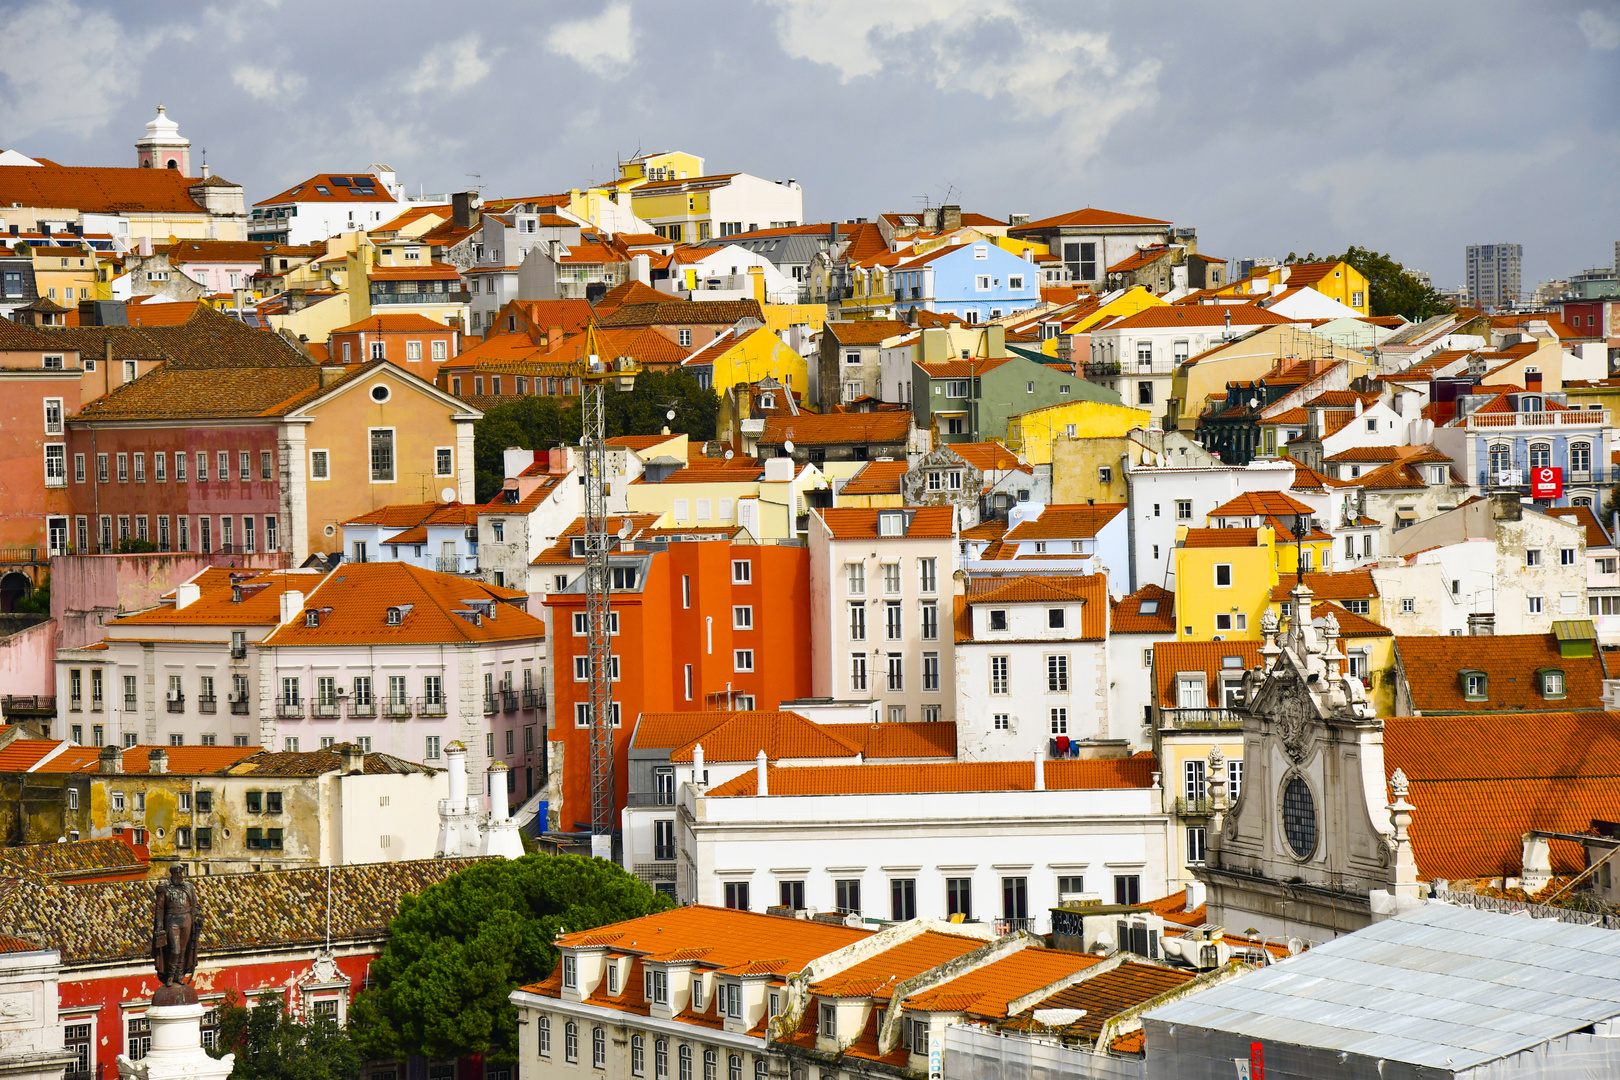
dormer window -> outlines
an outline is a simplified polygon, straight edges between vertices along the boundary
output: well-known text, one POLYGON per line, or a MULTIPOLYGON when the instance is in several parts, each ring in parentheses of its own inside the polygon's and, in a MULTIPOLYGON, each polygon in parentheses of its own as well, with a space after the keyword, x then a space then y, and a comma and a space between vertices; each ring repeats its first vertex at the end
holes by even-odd
POLYGON ((897 537, 904 534, 904 519, 902 514, 898 512, 884 512, 879 514, 879 535, 885 537, 897 537))
POLYGON ((586 556, 586 538, 576 537, 571 540, 571 555, 576 558, 582 558, 586 556))
POLYGON ((819 1005, 819 1031, 821 1036, 827 1038, 836 1038, 837 1032, 837 1023, 836 1006, 823 1000, 819 1005))
POLYGON ((694 1011, 702 1011, 704 1007, 704 989, 701 975, 693 975, 691 991, 691 1006, 694 1011))
POLYGON ((1060 608, 1048 609, 1048 616, 1049 628, 1058 629, 1064 628, 1066 623, 1066 613, 1064 609, 1060 608))
POLYGON ((320 617, 318 611, 312 609, 305 612, 305 626, 311 628, 319 627, 320 623, 320 617))
POLYGON ((1464 698, 1469 701, 1488 701, 1488 677, 1485 672, 1474 670, 1464 670, 1459 672, 1460 683, 1464 698))
POLYGON ((618 974, 619 968, 618 961, 610 959, 606 965, 608 993, 611 995, 617 995, 619 988, 619 978, 618 974))
POLYGON ((1537 676, 1542 696, 1548 699, 1561 699, 1565 697, 1565 676, 1563 671, 1554 669, 1542 669, 1537 672, 1537 676))
POLYGON ((993 609, 988 613, 989 625, 989 629, 993 631, 1003 631, 1008 628, 1007 613, 1005 609, 993 609))
POLYGON ((564 956, 563 961, 563 988, 573 990, 578 988, 577 969, 577 959, 572 956, 564 956))
POLYGON ((401 609, 396 606, 390 606, 386 612, 386 624, 390 626, 396 626, 401 625, 403 616, 401 609))

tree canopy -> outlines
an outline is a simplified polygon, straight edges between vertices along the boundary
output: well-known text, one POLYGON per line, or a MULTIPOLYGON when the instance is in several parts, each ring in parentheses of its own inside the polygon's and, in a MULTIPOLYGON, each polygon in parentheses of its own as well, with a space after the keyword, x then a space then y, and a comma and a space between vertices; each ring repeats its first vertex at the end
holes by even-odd
MULTIPOLYGON (((531 450, 561 445, 577 445, 581 437, 581 417, 578 397, 565 398, 536 395, 492 407, 474 427, 475 495, 481 503, 494 497, 504 479, 503 452, 508 446, 531 450)), ((709 440, 715 436, 719 404, 718 394, 702 388, 689 372, 642 372, 631 392, 607 391, 604 396, 606 434, 609 438, 624 435, 656 434, 666 426, 673 432, 688 434, 692 439, 709 440), (665 415, 672 410, 676 415, 672 420, 665 415)))
POLYGON ((507 998, 517 987, 546 978, 557 961, 554 936, 631 919, 672 906, 671 901, 609 861, 584 857, 528 855, 516 860, 480 862, 406 900, 390 924, 388 943, 370 970, 375 984, 357 1000, 350 1021, 366 1054, 375 1059, 414 1053, 437 1059, 480 1055, 499 1063, 516 1061, 516 1011, 507 998))
POLYGON ((249 1009, 233 994, 220 1010, 217 1046, 209 1052, 218 1059, 228 1053, 236 1054, 231 1075, 232 1080, 352 1080, 359 1076, 363 1061, 354 1039, 331 1018, 318 1018, 304 1024, 289 1017, 279 997, 265 997, 249 1009))

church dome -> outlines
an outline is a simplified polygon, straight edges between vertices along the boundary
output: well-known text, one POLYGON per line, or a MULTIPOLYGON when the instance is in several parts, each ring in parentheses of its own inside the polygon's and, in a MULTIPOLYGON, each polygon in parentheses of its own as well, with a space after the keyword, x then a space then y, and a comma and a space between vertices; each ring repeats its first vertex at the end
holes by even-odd
POLYGON ((165 106, 158 105, 157 114, 146 126, 146 135, 136 145, 189 146, 189 140, 180 135, 178 124, 167 116, 165 106))

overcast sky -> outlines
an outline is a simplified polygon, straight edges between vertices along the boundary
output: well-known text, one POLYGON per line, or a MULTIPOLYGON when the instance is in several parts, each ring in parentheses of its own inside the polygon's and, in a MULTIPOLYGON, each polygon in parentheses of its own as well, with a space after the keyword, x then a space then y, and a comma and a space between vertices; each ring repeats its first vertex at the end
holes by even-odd
POLYGON ((1315 3, 1093 3, 1076 0, 758 0, 460 3, 228 0, 137 5, 86 0, 4 0, 6 42, 0 53, 0 144, 70 164, 134 164, 134 144, 160 101, 218 173, 245 185, 251 203, 319 171, 354 171, 385 161, 414 192, 481 186, 487 197, 550 193, 610 177, 616 160, 640 149, 682 149, 705 157, 708 169, 800 180, 808 221, 862 217, 954 199, 975 212, 1042 216, 1090 205, 1197 226, 1202 251, 1232 258, 1372 246, 1455 287, 1466 243, 1522 242, 1526 285, 1612 261, 1620 229, 1620 4, 1617 0, 1315 3))

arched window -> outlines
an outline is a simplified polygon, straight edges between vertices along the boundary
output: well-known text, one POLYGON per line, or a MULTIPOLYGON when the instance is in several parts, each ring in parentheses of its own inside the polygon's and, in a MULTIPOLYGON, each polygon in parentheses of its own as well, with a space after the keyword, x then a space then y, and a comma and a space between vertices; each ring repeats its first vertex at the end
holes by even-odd
POLYGON ((1521 405, 1520 411, 1528 413, 1539 412, 1543 410, 1543 399, 1535 396, 1525 396, 1520 399, 1521 405))
POLYGON ((1492 474, 1504 472, 1511 469, 1511 447, 1505 444, 1496 444, 1489 447, 1489 467, 1492 474))
POLYGON ((679 1048, 678 1054, 679 1064, 679 1080, 692 1080, 692 1053, 690 1045, 682 1044, 679 1048))
POLYGON ((669 1074, 668 1065, 668 1052, 667 1039, 656 1039, 654 1049, 654 1070, 655 1080, 666 1080, 669 1074))
POLYGON ((766 1062, 763 1058, 756 1058, 754 1066, 754 1074, 755 1080, 768 1080, 768 1070, 766 1062))
POLYGON ((645 1067, 644 1053, 645 1049, 643 1036, 639 1034, 633 1034, 630 1041, 630 1070, 632 1076, 643 1076, 645 1067))
POLYGON ((1551 445, 1543 442, 1537 442, 1530 445, 1529 451, 1531 468, 1548 467, 1551 463, 1551 445))
POLYGON ((1589 443, 1583 442, 1571 443, 1569 452, 1570 458, 1570 468, 1572 472, 1581 473, 1590 471, 1591 463, 1591 447, 1589 443))
POLYGON ((1571 499, 1571 505, 1577 507, 1592 507, 1592 500, 1590 497, 1580 496, 1571 499))
POLYGON ((705 1049, 703 1053, 703 1080, 718 1080, 718 1060, 717 1051, 713 1049, 705 1049))
POLYGON ((578 1028, 576 1022, 568 1021, 565 1025, 565 1059, 570 1062, 575 1062, 578 1058, 578 1028))
POLYGON ((735 1054, 730 1054, 728 1061, 728 1080, 743 1080, 742 1067, 742 1056, 735 1054))
POLYGON ((600 1069, 605 1068, 606 1062, 606 1041, 604 1029, 600 1027, 594 1027, 592 1035, 592 1062, 594 1067, 600 1069))
POLYGON ((551 1025, 549 1017, 542 1015, 538 1022, 538 1052, 541 1057, 549 1057, 551 1053, 551 1025))

